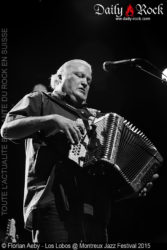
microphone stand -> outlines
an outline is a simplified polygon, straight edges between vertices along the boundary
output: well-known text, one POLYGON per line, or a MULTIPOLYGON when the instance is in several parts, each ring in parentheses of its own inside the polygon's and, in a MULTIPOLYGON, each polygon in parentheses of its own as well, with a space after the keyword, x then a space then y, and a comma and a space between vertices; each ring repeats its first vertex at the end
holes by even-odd
MULTIPOLYGON (((152 76, 161 81, 161 82, 167 86, 167 80, 166 79, 162 79, 158 76, 147 70, 140 65, 138 64, 134 65, 137 66, 135 67, 146 73, 152 76)), ((144 60, 146 63, 150 65, 160 73, 163 74, 167 79, 167 76, 160 71, 157 67, 149 62, 150 61, 144 60)))

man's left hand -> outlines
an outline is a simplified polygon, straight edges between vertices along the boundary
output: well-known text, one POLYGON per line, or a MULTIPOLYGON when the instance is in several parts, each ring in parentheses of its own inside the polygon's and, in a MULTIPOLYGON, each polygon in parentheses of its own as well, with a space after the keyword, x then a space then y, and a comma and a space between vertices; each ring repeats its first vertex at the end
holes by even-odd
POLYGON ((160 177, 159 176, 156 172, 156 174, 154 174, 151 181, 147 183, 145 187, 139 192, 139 196, 141 197, 145 197, 152 187, 153 186, 153 182, 160 177))

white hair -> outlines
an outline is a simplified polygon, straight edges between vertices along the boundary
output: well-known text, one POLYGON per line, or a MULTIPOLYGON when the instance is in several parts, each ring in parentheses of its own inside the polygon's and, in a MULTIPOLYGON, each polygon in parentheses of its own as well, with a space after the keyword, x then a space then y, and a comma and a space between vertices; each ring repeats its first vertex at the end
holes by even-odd
POLYGON ((55 74, 51 75, 50 80, 50 85, 52 89, 55 89, 58 84, 60 83, 62 75, 64 74, 64 72, 68 65, 72 64, 73 63, 81 63, 87 65, 90 69, 90 70, 92 69, 90 64, 83 60, 79 59, 75 59, 68 61, 63 64, 57 71, 55 74))

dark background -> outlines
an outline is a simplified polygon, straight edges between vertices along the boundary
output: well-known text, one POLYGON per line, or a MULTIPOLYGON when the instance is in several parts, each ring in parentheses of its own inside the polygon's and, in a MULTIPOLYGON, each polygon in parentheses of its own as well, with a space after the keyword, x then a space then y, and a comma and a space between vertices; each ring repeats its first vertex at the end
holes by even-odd
MULTIPOLYGON (((167 207, 166 202, 167 174, 166 165, 167 117, 167 87, 159 80, 145 73, 134 67, 122 67, 106 72, 102 69, 103 62, 109 60, 113 61, 131 58, 145 58, 153 64, 161 71, 167 67, 167 40, 166 36, 167 6, 167 1, 147 1, 81 0, 61 1, 39 0, 30 1, 26 0, 21 2, 15 1, 6 1, 2 8, 1 25, 8 28, 9 86, 8 84, 9 109, 25 95, 31 91, 35 85, 40 83, 49 88, 49 78, 65 61, 76 58, 88 61, 93 66, 93 81, 88 100, 89 106, 99 109, 105 112, 115 112, 123 116, 142 130, 158 149, 164 158, 164 163, 160 171, 160 177, 146 198, 125 201, 116 204, 113 208, 112 219, 109 228, 109 237, 111 241, 162 242, 167 242, 166 215, 167 207), (118 4, 124 8, 124 12, 130 3, 134 6, 141 3, 152 7, 164 2, 164 15, 150 15, 151 21, 115 21, 115 15, 106 15, 98 16, 94 14, 93 6, 98 3, 108 6, 118 4)), ((9 210, 8 215, 2 218, 2 229, 5 230, 7 219, 12 217, 16 219, 18 233, 21 241, 30 240, 32 235, 24 229, 22 211, 24 176, 24 144, 16 145, 9 142, 8 174, 9 194, 9 210)), ((154 72, 161 77, 160 72, 154 72)))

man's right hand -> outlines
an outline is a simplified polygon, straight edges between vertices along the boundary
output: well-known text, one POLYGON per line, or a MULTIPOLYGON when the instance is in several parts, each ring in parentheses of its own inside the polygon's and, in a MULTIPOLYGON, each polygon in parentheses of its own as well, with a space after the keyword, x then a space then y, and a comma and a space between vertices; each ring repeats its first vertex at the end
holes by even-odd
POLYGON ((51 116, 52 125, 52 129, 50 129, 48 135, 47 133, 47 137, 54 135, 58 132, 64 132, 67 137, 72 144, 78 144, 82 137, 85 131, 85 127, 83 122, 82 119, 78 119, 75 121, 72 120, 63 116, 54 114, 52 115, 51 116))

